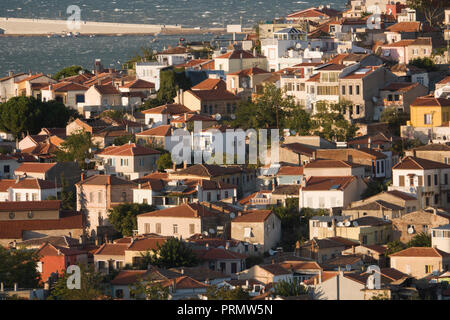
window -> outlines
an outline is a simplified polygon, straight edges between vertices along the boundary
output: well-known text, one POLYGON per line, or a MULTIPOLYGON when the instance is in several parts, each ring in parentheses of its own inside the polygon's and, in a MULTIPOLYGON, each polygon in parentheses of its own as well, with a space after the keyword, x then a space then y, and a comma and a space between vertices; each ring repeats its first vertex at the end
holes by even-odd
POLYGON ((84 94, 80 94, 76 95, 76 103, 85 103, 85 98, 84 94))
POLYGON ((362 243, 365 244, 367 244, 367 235, 363 235, 362 239, 362 243))
POLYGON ((4 171, 3 169, 4 173, 10 173, 10 166, 8 165, 4 165, 4 171))
POLYGON ((342 95, 345 95, 346 93, 346 87, 344 84, 342 87, 342 95))
POLYGON ((358 85, 356 85, 356 95, 360 95, 360 86, 358 85))
POLYGON ((432 123, 432 114, 425 114, 424 117, 424 124, 429 125, 433 124, 432 123))
POLYGON ((440 195, 436 194, 434 196, 434 204, 437 205, 439 204, 439 196, 440 195))
POLYGON ((431 186, 431 175, 427 175, 427 186, 431 186))
POLYGON ((98 203, 102 203, 103 199, 102 198, 102 192, 100 192, 102 191, 98 192, 98 203))
POLYGON ((431 265, 426 265, 425 268, 425 273, 428 274, 433 272, 433 266, 431 265))
POLYGON ((356 105, 356 114, 359 115, 360 113, 360 106, 358 105, 356 105))
POLYGON ((426 206, 429 206, 430 204, 430 198, 428 197, 425 198, 426 202, 426 206))
POLYGON ((434 185, 437 186, 438 184, 438 176, 436 173, 434 176, 434 185))
POLYGON ((399 186, 403 187, 404 185, 405 187, 405 176, 399 176, 399 186))
POLYGON ((248 227, 244 228, 244 237, 247 238, 251 238, 252 236, 252 228, 248 227))
POLYGON ((173 226, 173 234, 178 234, 178 226, 179 225, 175 224, 173 226))
POLYGON ((156 232, 157 234, 161 234, 161 223, 156 223, 156 232))
POLYGON ((16 201, 21 201, 21 194, 20 193, 16 193, 16 201))
POLYGON ((148 199, 144 198, 143 200, 143 204, 148 204, 148 199))
POLYGON ((126 192, 122 192, 122 197, 121 195, 122 202, 126 202, 127 200, 127 193, 126 192))
POLYGON ((225 197, 226 199, 229 198, 229 192, 227 191, 225 191, 225 197))
POLYGON ((189 226, 190 234, 194 234, 195 232, 195 225, 194 224, 190 224, 189 226))
POLYGON ((145 228, 145 234, 149 234, 150 232, 150 224, 148 223, 146 223, 144 224, 145 228))
POLYGON ((222 262, 220 264, 220 270, 218 271, 225 272, 226 272, 226 263, 222 262))
POLYGON ((349 87, 349 95, 353 95, 353 87, 351 84, 349 87))
POLYGON ((231 263, 231 273, 233 273, 233 274, 237 272, 237 263, 231 263))
POLYGON ((207 201, 210 202, 211 200, 211 192, 207 192, 207 201))

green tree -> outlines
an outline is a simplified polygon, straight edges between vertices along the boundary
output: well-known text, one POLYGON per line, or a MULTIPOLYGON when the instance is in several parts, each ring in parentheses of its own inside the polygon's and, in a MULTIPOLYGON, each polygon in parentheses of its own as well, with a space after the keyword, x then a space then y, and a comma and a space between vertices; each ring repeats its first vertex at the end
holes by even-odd
POLYGON ((431 247, 432 245, 432 243, 431 234, 427 234, 423 232, 421 232, 413 237, 408 243, 407 246, 410 247, 431 247))
POLYGON ((102 298, 104 295, 105 287, 104 277, 102 274, 95 271, 93 266, 89 267, 89 268, 83 265, 80 265, 81 275, 81 289, 69 289, 67 285, 67 281, 70 275, 65 272, 57 281, 54 286, 50 293, 49 300, 94 300, 102 298))
POLYGON ((357 129, 356 125, 351 123, 345 119, 344 115, 347 109, 351 107, 350 103, 346 101, 341 101, 338 103, 330 103, 323 101, 321 101, 316 104, 316 112, 313 117, 313 124, 316 129, 314 133, 325 139, 332 141, 347 141, 355 136, 357 129))
POLYGON ((422 58, 418 58, 411 60, 410 60, 409 64, 415 66, 419 68, 424 69, 428 72, 436 71, 439 69, 438 68, 433 61, 433 60, 428 57, 424 57, 422 58))
POLYGON ((91 152, 91 148, 93 148, 90 133, 81 131, 81 130, 67 137, 65 141, 61 144, 60 149, 56 154, 57 161, 63 162, 78 161, 80 168, 86 168, 87 164, 85 163, 85 159, 91 159, 93 156, 91 152))
POLYGON ((169 290, 167 286, 163 286, 161 282, 149 279, 150 278, 145 278, 140 279, 134 284, 130 288, 130 294, 135 296, 139 300, 143 299, 146 300, 168 300, 169 294, 169 290))
POLYGON ((80 72, 81 71, 87 72, 89 71, 80 66, 75 65, 73 66, 67 67, 57 72, 53 77, 54 80, 61 80, 62 78, 66 78, 78 75, 80 72))
POLYGON ((249 292, 241 287, 238 287, 234 289, 231 289, 225 286, 223 286, 219 288, 214 285, 207 288, 206 297, 207 295, 208 300, 250 300, 250 297, 249 292))
POLYGON ((157 99, 158 105, 162 105, 172 103, 174 102, 174 98, 176 97, 178 89, 189 90, 192 86, 191 82, 186 76, 184 68, 175 69, 171 68, 160 72, 160 88, 157 93, 157 99))
POLYGON ((116 146, 121 146, 130 142, 135 143, 136 141, 136 139, 134 135, 132 134, 127 134, 129 135, 125 135, 115 138, 113 142, 116 146))
POLYGON ((40 131, 42 127, 65 127, 70 118, 78 117, 78 113, 66 107, 62 104, 56 101, 42 102, 32 97, 20 96, 22 97, 15 97, 0 105, 0 130, 13 134, 17 138, 21 138, 22 134, 28 133, 35 134, 40 131))
POLYGON ((182 240, 175 238, 169 238, 162 246, 157 243, 157 249, 152 251, 152 264, 162 268, 187 267, 192 267, 198 265, 198 259, 196 255, 191 248, 188 247, 182 240))
POLYGON ((450 6, 450 0, 407 0, 406 5, 411 8, 415 9, 418 11, 423 13, 425 18, 429 25, 433 26, 439 23, 442 23, 444 11, 444 8, 450 6))
POLYGON ((61 176, 61 196, 62 208, 65 210, 76 210, 76 194, 74 188, 74 186, 69 186, 65 177, 64 173, 62 173, 61 176))
POLYGON ((392 182, 390 181, 383 183, 382 181, 376 180, 371 180, 368 184, 366 189, 361 195, 361 199, 366 199, 374 195, 378 194, 382 192, 387 191, 388 187, 388 185, 392 182))
POLYGON ((401 132, 401 126, 405 125, 407 121, 409 118, 407 114, 394 108, 387 108, 389 109, 385 109, 381 115, 380 120, 383 122, 387 122, 388 124, 389 129, 393 135, 398 136, 400 136, 401 132))
POLYGON ((163 171, 167 169, 171 169, 173 167, 173 163, 171 154, 169 153, 165 153, 160 156, 156 163, 159 171, 163 171))
POLYGON ((401 242, 397 240, 387 243, 387 247, 386 256, 388 256, 394 253, 404 250, 406 246, 401 242))
POLYGON ((156 57, 152 48, 144 46, 140 48, 140 52, 137 52, 134 57, 133 57, 123 64, 124 69, 135 69, 137 61, 138 62, 149 62, 156 61, 156 57))
POLYGON ((308 290, 307 290, 306 286, 303 285, 298 278, 292 278, 294 279, 288 281, 282 280, 276 283, 274 289, 274 295, 284 297, 289 297, 298 296, 302 295, 307 294, 308 290))
POLYGON ((120 233, 124 236, 129 236, 133 235, 133 230, 137 230, 137 215, 148 212, 152 212, 156 209, 154 207, 146 204, 130 203, 123 203, 109 211, 109 220, 113 227, 120 233))
POLYGON ((0 282, 3 282, 5 287, 12 288, 16 282, 20 288, 38 288, 40 280, 40 275, 37 271, 37 263, 39 259, 35 250, 17 249, 7 249, 1 246, 0 247, 0 282))

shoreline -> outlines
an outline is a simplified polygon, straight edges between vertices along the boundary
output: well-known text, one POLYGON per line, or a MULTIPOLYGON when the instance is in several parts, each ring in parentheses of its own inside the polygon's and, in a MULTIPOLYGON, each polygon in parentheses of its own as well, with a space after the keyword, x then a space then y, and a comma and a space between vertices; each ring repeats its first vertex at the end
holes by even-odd
MULTIPOLYGON (((217 34, 226 33, 227 29, 222 27, 209 27, 201 28, 183 27, 180 25, 161 25, 139 24, 115 23, 107 22, 81 21, 77 30, 70 30, 66 20, 34 19, 10 18, 0 17, 0 32, 0 37, 45 37, 53 35, 60 35, 70 33, 79 33, 79 36, 122 36, 129 35, 136 36, 140 35, 144 36, 167 35, 190 35, 217 34)), ((246 33, 252 30, 251 28, 244 28, 242 33, 246 33)))

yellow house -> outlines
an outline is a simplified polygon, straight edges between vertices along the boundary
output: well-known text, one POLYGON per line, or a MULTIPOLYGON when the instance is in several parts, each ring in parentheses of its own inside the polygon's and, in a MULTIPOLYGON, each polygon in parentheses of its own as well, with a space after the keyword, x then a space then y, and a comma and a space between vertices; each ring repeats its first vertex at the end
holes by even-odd
POLYGON ((407 124, 408 126, 419 127, 436 127, 443 126, 445 122, 449 122, 450 108, 450 100, 442 98, 436 98, 432 96, 426 96, 417 98, 411 105, 410 108, 410 120, 407 124))

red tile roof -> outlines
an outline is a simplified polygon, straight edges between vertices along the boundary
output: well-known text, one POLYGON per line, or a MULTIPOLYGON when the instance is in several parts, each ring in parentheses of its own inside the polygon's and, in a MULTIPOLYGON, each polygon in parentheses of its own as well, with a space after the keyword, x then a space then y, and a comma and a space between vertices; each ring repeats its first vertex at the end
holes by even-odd
POLYGON ((254 59, 255 57, 253 54, 247 51, 243 50, 235 50, 233 51, 232 51, 217 57, 214 59, 254 59))
POLYGON ((232 223, 258 223, 265 222, 272 213, 272 211, 270 210, 256 210, 252 211, 245 212, 240 216, 239 216, 234 219, 233 219, 232 223))
POLYGON ((33 173, 45 173, 55 166, 57 164, 55 163, 43 163, 23 162, 15 171, 15 173, 24 173, 28 172, 33 173))
POLYGON ((158 245, 161 246, 167 241, 167 239, 162 237, 154 237, 156 238, 151 237, 151 238, 136 239, 131 243, 127 249, 127 250, 134 251, 149 251, 156 250, 158 249, 158 245))
POLYGON ((304 167, 298 166, 282 166, 279 170, 277 174, 278 176, 291 175, 303 175, 304 167))
POLYGON ((21 211, 26 211, 33 210, 31 211, 59 210, 61 206, 61 200, 43 200, 41 201, 24 201, 16 202, 18 201, 4 202, 0 202, 0 212, 21 211))
POLYGON ((185 106, 180 104, 167 104, 158 107, 149 109, 142 111, 143 114, 161 114, 180 115, 186 113, 191 112, 191 110, 185 106))
POLYGON ((131 285, 137 282, 137 281, 145 276, 147 272, 147 270, 122 270, 114 279, 109 282, 113 285, 131 285))
POLYGON ((195 97, 202 101, 211 101, 230 100, 240 100, 240 98, 232 93, 226 90, 222 89, 219 89, 215 90, 189 90, 187 91, 195 97))
POLYGON ((141 79, 135 79, 137 80, 128 83, 123 86, 122 87, 122 88, 137 89, 150 89, 155 88, 155 84, 151 82, 146 81, 141 79))
MULTIPOLYGON (((183 277, 176 278, 175 281, 175 288, 179 290, 180 289, 200 289, 209 287, 210 286, 206 284, 198 281, 187 276, 181 276, 183 277)), ((173 286, 174 282, 172 279, 171 279, 164 282, 162 285, 166 287, 173 286)))
POLYGON ((226 89, 226 82, 220 79, 216 79, 208 78, 190 89, 194 91, 199 90, 211 90, 222 89, 226 89))
MULTIPOLYGON (((46 220, 16 220, 0 221, 0 239, 21 239, 23 231, 44 230, 60 230, 81 229, 85 227, 85 215, 77 212, 62 212, 60 215, 60 219, 46 220)), ((33 208, 20 208, 24 210, 36 210, 34 206, 33 208)))
POLYGON ((95 255, 108 255, 123 256, 125 255, 125 251, 128 247, 129 245, 128 243, 122 244, 124 243, 117 243, 109 244, 111 243, 106 243, 104 244, 103 244, 98 248, 94 254, 95 255))
POLYGON ((411 107, 419 107, 423 106, 428 107, 435 106, 439 107, 446 106, 450 106, 450 99, 440 98, 436 98, 433 96, 426 96, 424 97, 418 97, 411 105, 411 107))
POLYGON ((75 185, 95 185, 99 186, 112 185, 130 185, 130 187, 132 187, 136 185, 134 182, 122 179, 115 176, 109 175, 94 175, 86 179, 80 181, 75 185))
POLYGON ((333 160, 319 159, 311 162, 305 165, 305 169, 318 168, 351 168, 360 167, 360 165, 351 163, 347 161, 339 160, 333 160))
POLYGON ((260 68, 255 67, 248 69, 247 69, 232 73, 227 74, 230 75, 234 75, 245 76, 261 74, 267 74, 271 72, 269 72, 260 68))
POLYGON ((330 191, 332 186, 337 186, 335 190, 339 190, 342 191, 346 189, 351 183, 357 179, 355 176, 346 176, 342 177, 312 177, 308 179, 306 186, 303 190, 310 191, 330 191))
POLYGON ((425 159, 413 157, 411 156, 407 156, 407 157, 403 159, 393 167, 393 169, 406 170, 412 170, 416 169, 418 170, 441 169, 450 169, 450 165, 425 159))
POLYGON ((14 188, 19 189, 54 189, 58 187, 59 187, 54 181, 50 181, 39 179, 23 179, 11 186, 14 188))
POLYGON ((426 247, 412 247, 392 254, 391 253, 390 257, 422 257, 426 258, 437 257, 450 257, 450 254, 440 250, 436 248, 426 247))
POLYGON ((160 137, 171 136, 171 126, 169 125, 163 125, 150 129, 144 131, 136 134, 136 136, 156 136, 160 137))
POLYGON ((106 84, 102 85, 94 85, 93 87, 102 95, 120 95, 121 93, 118 89, 111 84, 106 84))
POLYGON ((105 148, 101 153, 100 151, 99 155, 108 156, 139 156, 152 155, 161 154, 161 152, 153 149, 141 146, 139 146, 134 143, 130 144, 126 144, 121 146, 112 146, 105 148))

